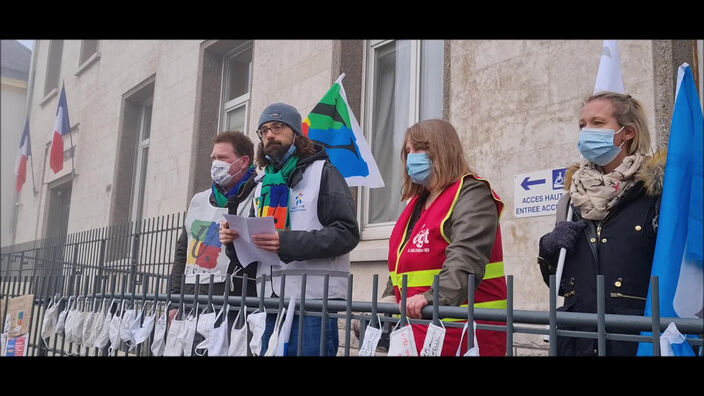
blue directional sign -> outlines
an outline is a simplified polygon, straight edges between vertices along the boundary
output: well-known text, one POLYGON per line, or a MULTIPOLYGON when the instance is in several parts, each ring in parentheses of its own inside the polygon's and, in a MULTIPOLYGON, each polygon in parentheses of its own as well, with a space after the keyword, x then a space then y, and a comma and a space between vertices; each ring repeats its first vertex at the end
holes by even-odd
POLYGON ((564 194, 564 186, 565 168, 553 168, 516 175, 514 177, 514 204, 513 213, 515 217, 526 217, 554 215, 556 211, 557 203, 564 194))

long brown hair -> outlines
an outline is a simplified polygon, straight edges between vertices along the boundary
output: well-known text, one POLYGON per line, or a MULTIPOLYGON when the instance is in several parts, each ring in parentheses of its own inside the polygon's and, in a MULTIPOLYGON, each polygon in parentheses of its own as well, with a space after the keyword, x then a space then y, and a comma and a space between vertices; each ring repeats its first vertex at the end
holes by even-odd
MULTIPOLYGON (((293 143, 296 148, 294 154, 300 158, 300 159, 305 158, 316 153, 315 147, 313 142, 308 138, 301 135, 297 135, 294 131, 294 141, 293 143)), ((256 160, 256 164, 261 168, 265 168, 270 162, 265 156, 263 149, 263 143, 261 139, 257 147, 256 160)))
POLYGON ((425 150, 432 163, 430 190, 445 188, 456 181, 470 170, 465 158, 461 142, 454 127, 449 122, 438 119, 432 119, 419 122, 408 128, 405 134, 401 155, 403 173, 402 196, 401 201, 406 200, 423 192, 425 187, 412 182, 406 171, 406 165, 407 155, 406 148, 407 142, 416 150, 425 150))

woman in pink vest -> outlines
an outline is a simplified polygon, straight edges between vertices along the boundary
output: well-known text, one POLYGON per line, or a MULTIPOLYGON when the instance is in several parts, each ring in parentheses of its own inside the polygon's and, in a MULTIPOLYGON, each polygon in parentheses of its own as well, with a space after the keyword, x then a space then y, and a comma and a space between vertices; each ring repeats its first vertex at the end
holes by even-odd
MULTIPOLYGON (((448 122, 436 119, 422 121, 412 126, 406 132, 400 158, 407 172, 403 173, 402 201, 410 200, 395 224, 389 243, 388 267, 391 277, 386 294, 391 294, 392 286, 397 302, 401 302, 402 275, 408 275, 406 309, 407 316, 412 319, 421 319, 421 308, 433 302, 433 275, 439 275, 439 305, 467 306, 468 274, 475 274, 475 308, 506 309, 506 285, 504 277, 499 219, 503 204, 487 182, 471 172, 465 159, 461 143, 453 126, 448 122)), ((506 336, 503 331, 480 330, 476 333, 480 356, 504 356, 506 352, 506 336)), ((445 326, 446 331, 441 354, 453 356, 457 353, 463 329, 445 326)), ((412 328, 417 351, 422 350, 428 325, 413 324, 412 328)), ((462 355, 466 350, 466 334, 461 347, 462 355)), ((478 323, 503 324, 495 322, 477 321, 478 323)))

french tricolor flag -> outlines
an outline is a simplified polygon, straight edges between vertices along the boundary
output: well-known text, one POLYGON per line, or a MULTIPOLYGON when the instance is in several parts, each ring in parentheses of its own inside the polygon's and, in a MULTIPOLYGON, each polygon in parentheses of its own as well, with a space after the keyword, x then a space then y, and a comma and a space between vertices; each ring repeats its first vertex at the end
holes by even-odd
POLYGON ((20 191, 23 185, 26 180, 26 171, 28 156, 31 155, 31 147, 29 133, 29 122, 27 118, 25 125, 23 133, 21 139, 16 160, 14 172, 17 177, 16 186, 16 190, 20 191))
POLYGON ((50 152, 50 166, 54 173, 58 173, 63 167, 64 158, 63 153, 64 149, 62 136, 70 132, 70 126, 65 89, 63 84, 60 96, 56 115, 51 147, 50 152))

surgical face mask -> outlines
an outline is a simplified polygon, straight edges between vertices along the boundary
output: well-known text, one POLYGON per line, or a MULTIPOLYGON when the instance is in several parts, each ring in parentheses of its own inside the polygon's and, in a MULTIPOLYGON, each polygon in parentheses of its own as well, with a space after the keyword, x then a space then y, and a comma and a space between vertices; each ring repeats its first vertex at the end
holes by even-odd
MULTIPOLYGON (((473 342, 473 347, 466 352, 463 356, 467 357, 468 356, 480 356, 478 343, 476 336, 476 322, 473 322, 474 333, 473 342)), ((460 355, 464 340, 464 336, 468 329, 468 324, 466 321, 462 331, 462 334, 458 348, 455 356, 460 356, 460 355)))
POLYGON ((112 318, 110 322, 109 333, 110 346, 108 352, 109 355, 113 355, 114 351, 119 347, 120 341, 121 319, 121 315, 118 310, 112 318))
POLYGON ((93 344, 95 348, 101 349, 108 345, 109 337, 109 330, 111 325, 112 319, 112 315, 108 310, 105 314, 100 332, 96 338, 93 344))
POLYGON ((396 329, 400 323, 399 321, 394 329, 395 329, 390 335, 390 341, 388 353, 388 356, 418 356, 417 353, 414 337, 411 325, 409 324, 397 330, 396 329))
POLYGON ((168 310, 168 306, 167 306, 162 316, 156 321, 154 328, 154 336, 150 348, 153 356, 161 356, 164 354, 165 346, 165 334, 167 323, 168 310))
POLYGON ((48 338, 52 336, 56 333, 56 325, 58 317, 59 311, 58 313, 59 302, 52 303, 54 302, 52 300, 46 310, 44 318, 42 324, 41 334, 41 338, 44 339, 48 338))
POLYGON ((87 346, 92 345, 92 341, 93 337, 92 333, 93 329, 93 323, 95 319, 96 314, 91 310, 84 314, 84 320, 82 334, 82 344, 87 346))
POLYGON ((120 340, 124 342, 128 347, 130 349, 134 348, 135 344, 135 340, 134 335, 140 327, 141 317, 141 311, 137 311, 136 309, 130 309, 125 312, 122 317, 120 324, 120 340))
POLYGON ((378 324, 378 328, 371 327, 371 323, 366 327, 362 344, 359 350, 359 356, 374 356, 376 351, 377 346, 382 334, 381 325, 381 321, 377 315, 378 324))
POLYGON ((248 316, 246 321, 249 327, 252 332, 252 337, 249 345, 253 355, 256 356, 260 356, 262 344, 262 336, 266 329, 266 320, 267 314, 265 308, 263 312, 256 312, 248 316))
POLYGON ((155 313, 145 316, 144 320, 140 328, 134 333, 135 345, 143 343, 149 336, 154 326, 155 318, 155 313))
POLYGON ((197 319, 198 318, 194 315, 188 317, 185 321, 185 329, 179 335, 178 339, 182 346, 184 356, 192 356, 193 343, 196 331, 197 319))
POLYGON ((610 129, 586 128, 582 128, 580 133, 577 147, 585 159, 598 165, 603 166, 609 163, 615 159, 621 151, 621 147, 625 141, 618 146, 614 146, 614 138, 615 134, 620 133, 625 127, 624 125, 617 133, 610 129))
POLYGON ((280 333, 284 318, 285 318, 286 308, 282 308, 282 311, 278 314, 276 319, 274 328, 269 340, 265 356, 275 356, 278 347, 278 343, 279 333, 280 333))
POLYGON ((433 323, 429 324, 425 338, 423 347, 420 353, 420 356, 441 356, 442 349, 446 332, 444 325, 440 322, 441 326, 437 326, 433 323))
POLYGON ((213 324, 208 340, 208 356, 228 356, 228 316, 223 307, 213 324), (223 318, 219 327, 215 327, 215 323, 219 317, 223 318), (225 312, 224 316, 221 314, 225 312))
POLYGON ((70 300, 65 308, 58 316, 55 329, 55 334, 61 334, 65 332, 65 321, 69 310, 68 308, 70 304, 70 300))
POLYGON ((432 162, 426 153, 408 153, 406 161, 406 167, 407 173, 412 181, 416 184, 422 185, 426 187, 430 185, 432 162))
POLYGON ((224 161, 218 160, 213 160, 211 167, 211 177, 214 182, 222 187, 226 187, 231 180, 237 175, 243 171, 241 170, 233 175, 229 175, 229 170, 232 165, 242 160, 245 157, 243 157, 231 163, 228 163, 224 161))
POLYGON ((91 329, 86 338, 84 335, 84 345, 88 347, 94 346, 95 342, 99 336, 102 330, 105 319, 105 313, 101 310, 92 314, 93 317, 91 325, 90 324, 91 329))
POLYGON ((246 305, 243 310, 241 310, 234 322, 230 335, 230 342, 229 347, 227 352, 227 356, 247 356, 247 327, 248 319, 246 312, 246 305), (243 326, 239 329, 236 328, 240 321, 240 317, 244 311, 245 318, 243 326))
POLYGON ((179 335, 186 329, 184 320, 179 320, 173 319, 168 330, 165 347, 163 353, 164 356, 181 356, 183 352, 183 345, 179 341, 179 335))
POLYGON ((208 347, 209 338, 215 322, 216 318, 216 312, 210 312, 212 313, 201 314, 198 318, 196 329, 198 334, 204 337, 203 341, 198 344, 195 349, 196 349, 195 353, 199 356, 203 356, 208 347))

